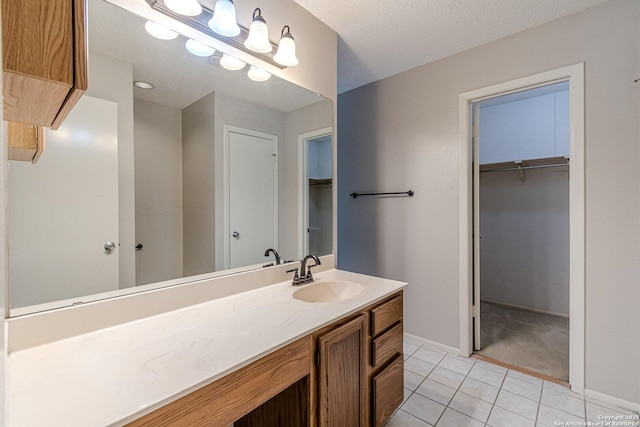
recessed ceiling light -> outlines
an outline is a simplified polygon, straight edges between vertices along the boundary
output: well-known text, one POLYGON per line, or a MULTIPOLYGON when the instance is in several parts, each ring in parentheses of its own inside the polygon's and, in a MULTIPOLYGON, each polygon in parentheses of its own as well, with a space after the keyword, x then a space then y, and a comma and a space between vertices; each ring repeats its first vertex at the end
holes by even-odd
POLYGON ((146 31, 152 36, 159 39, 164 40, 170 40, 174 39, 178 37, 179 33, 176 32, 162 25, 152 21, 147 21, 145 25, 146 31))
POLYGON ((137 87, 142 89, 151 90, 149 89, 154 89, 154 85, 151 84, 147 82, 141 81, 136 81, 132 84, 137 87))

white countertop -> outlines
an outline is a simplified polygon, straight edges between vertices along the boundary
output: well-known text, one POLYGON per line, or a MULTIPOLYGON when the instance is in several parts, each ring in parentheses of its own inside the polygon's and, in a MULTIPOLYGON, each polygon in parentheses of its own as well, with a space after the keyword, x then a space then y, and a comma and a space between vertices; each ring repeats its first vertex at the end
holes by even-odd
POLYGON ((315 275, 315 283, 344 280, 360 283, 364 288, 361 294, 347 300, 328 303, 305 303, 292 298, 292 293, 301 288, 285 282, 234 295, 137 321, 12 353, 7 358, 7 403, 9 427, 36 426, 94 426, 121 425, 164 405, 260 358, 265 355, 403 288, 405 283, 337 270, 330 270, 315 275))

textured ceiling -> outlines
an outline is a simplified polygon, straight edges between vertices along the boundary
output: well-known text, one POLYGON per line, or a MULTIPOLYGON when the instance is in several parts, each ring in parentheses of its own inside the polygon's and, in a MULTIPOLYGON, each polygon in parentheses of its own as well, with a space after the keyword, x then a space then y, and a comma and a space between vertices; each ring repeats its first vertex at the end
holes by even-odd
POLYGON ((338 51, 338 92, 342 93, 366 84, 527 29, 588 8, 608 0, 383 0, 294 0, 332 28, 339 34, 338 51))

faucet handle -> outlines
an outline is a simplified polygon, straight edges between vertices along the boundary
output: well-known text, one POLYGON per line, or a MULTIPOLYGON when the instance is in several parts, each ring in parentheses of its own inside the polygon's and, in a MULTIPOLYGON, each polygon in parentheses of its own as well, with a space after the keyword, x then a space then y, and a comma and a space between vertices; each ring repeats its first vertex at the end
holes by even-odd
POLYGON ((286 273, 290 273, 295 272, 294 276, 294 280, 298 279, 299 277, 299 272, 298 274, 299 269, 297 268, 292 268, 294 269, 287 270, 286 273))

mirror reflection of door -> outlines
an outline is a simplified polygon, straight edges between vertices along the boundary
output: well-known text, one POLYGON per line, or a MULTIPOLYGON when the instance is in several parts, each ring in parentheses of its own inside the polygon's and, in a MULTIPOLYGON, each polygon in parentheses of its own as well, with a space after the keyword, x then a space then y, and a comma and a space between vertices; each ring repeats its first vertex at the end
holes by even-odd
POLYGON ((119 273, 118 188, 117 103, 84 95, 57 131, 46 129, 46 154, 35 164, 11 161, 9 173, 9 192, 12 196, 9 205, 9 249, 11 254, 9 272, 12 288, 10 296, 12 308, 78 297, 86 294, 117 290, 119 273))
POLYGON ((303 163, 303 200, 301 204, 304 210, 303 215, 303 254, 325 255, 333 252, 333 235, 332 231, 333 225, 333 203, 332 180, 333 173, 332 160, 332 141, 331 128, 305 134, 301 136, 303 147, 302 151, 303 163))
POLYGON ((265 249, 278 247, 278 190, 277 174, 278 170, 277 153, 278 137, 271 135, 238 128, 229 128, 228 137, 228 152, 229 188, 228 193, 229 223, 229 268, 233 268, 263 263, 265 249))

